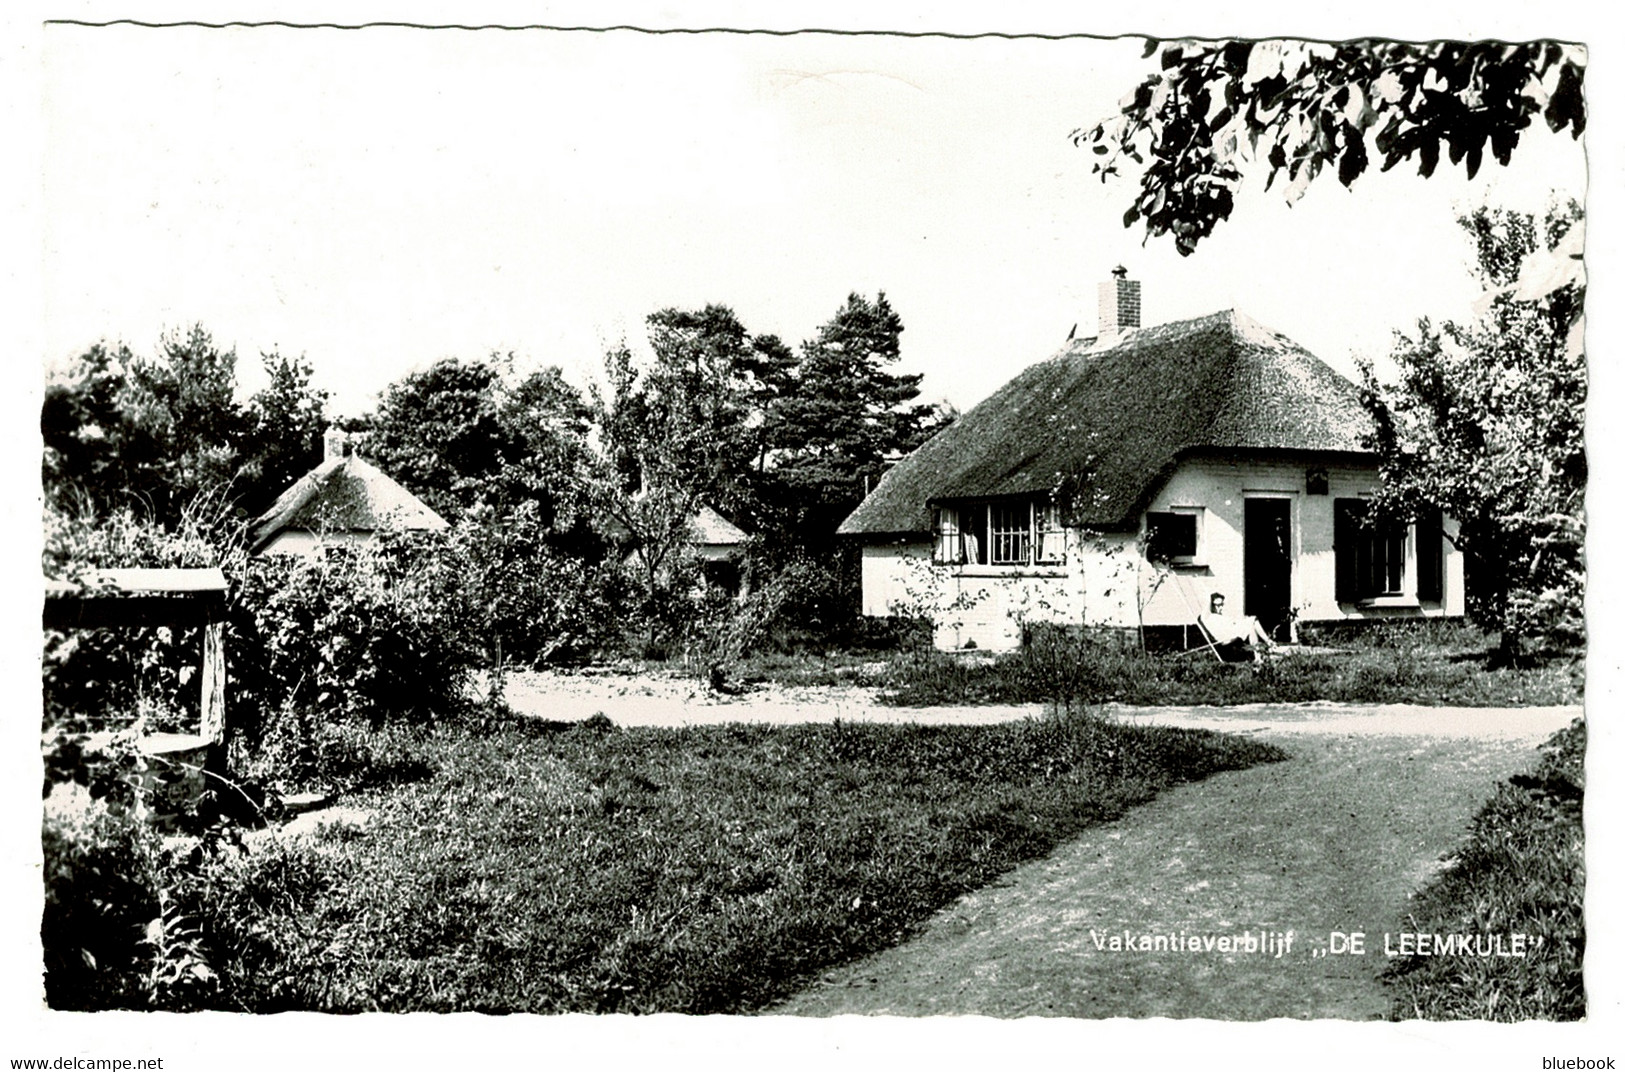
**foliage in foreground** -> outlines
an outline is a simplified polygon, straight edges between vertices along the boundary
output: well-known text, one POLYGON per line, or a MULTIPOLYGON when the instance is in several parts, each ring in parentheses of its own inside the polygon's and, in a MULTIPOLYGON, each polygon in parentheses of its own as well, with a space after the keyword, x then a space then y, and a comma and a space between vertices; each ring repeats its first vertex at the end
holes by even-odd
POLYGON ((1035 629, 1027 645, 1009 654, 978 659, 928 649, 895 659, 874 677, 884 702, 905 706, 1000 703, 1052 703, 1065 707, 1112 702, 1136 705, 1220 705, 1322 701, 1475 706, 1577 704, 1583 691, 1584 667, 1581 655, 1558 652, 1528 667, 1487 669, 1486 637, 1462 627, 1449 635, 1430 629, 1384 631, 1349 640, 1343 649, 1286 656, 1256 666, 1219 663, 1204 649, 1176 655, 1152 655, 1113 637, 1035 629))
POLYGON ((1285 199, 1295 202, 1323 170, 1333 169, 1346 188, 1367 170, 1374 154, 1384 172, 1415 158, 1421 177, 1432 176, 1443 156, 1472 178, 1488 153, 1504 166, 1535 122, 1578 139, 1586 126, 1583 80, 1587 57, 1584 48, 1555 42, 1349 40, 1337 43, 1280 40, 1147 41, 1145 57, 1159 53, 1159 67, 1124 98, 1118 114, 1073 134, 1076 144, 1089 144, 1098 158, 1093 170, 1104 179, 1127 169, 1126 156, 1138 171, 1140 192, 1123 217, 1125 228, 1144 218, 1147 238, 1172 233, 1179 253, 1187 256, 1231 214, 1239 188, 1263 174, 1266 189, 1282 178, 1285 199))
POLYGON ((246 854, 224 847, 193 860, 157 858, 150 837, 126 825, 83 831, 47 826, 47 988, 54 1008, 210 1006, 231 1009, 721 1012, 760 1010, 822 970, 894 943, 953 898, 1177 782, 1285 757, 1272 746, 1198 731, 1121 727, 1084 716, 985 727, 850 725, 617 731, 602 717, 574 727, 529 722, 486 737, 446 727, 427 740, 442 768, 432 779, 359 798, 377 812, 368 827, 331 829, 312 840, 272 839, 246 854), (183 937, 173 971, 153 944, 167 934, 183 937), (85 959, 78 937, 87 933, 102 943, 85 959), (180 989, 155 984, 158 976, 184 978, 180 989))
POLYGON ((1446 934, 1529 934, 1534 948, 1526 958, 1459 956, 1412 957, 1395 963, 1389 975, 1398 988, 1392 1012, 1396 1019, 1578 1020, 1587 1012, 1582 971, 1585 944, 1583 795, 1586 728, 1581 719, 1546 742, 1541 761, 1532 775, 1518 776, 1502 784, 1474 820, 1467 842, 1457 853, 1452 865, 1420 893, 1412 920, 1416 932, 1446 934))

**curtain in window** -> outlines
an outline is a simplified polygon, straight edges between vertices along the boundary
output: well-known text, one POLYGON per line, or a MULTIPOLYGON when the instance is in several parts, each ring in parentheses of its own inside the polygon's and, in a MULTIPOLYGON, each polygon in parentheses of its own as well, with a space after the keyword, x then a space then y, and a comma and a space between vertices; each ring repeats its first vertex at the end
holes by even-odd
POLYGON ((1065 561, 1065 535, 1061 523, 1059 506, 1055 504, 1039 505, 1035 510, 1036 528, 1036 561, 1045 564, 1057 564, 1065 561))
POLYGON ((934 560, 941 564, 958 564, 963 562, 965 553, 959 529, 959 515, 957 510, 952 508, 938 508, 933 513, 934 535, 934 560))

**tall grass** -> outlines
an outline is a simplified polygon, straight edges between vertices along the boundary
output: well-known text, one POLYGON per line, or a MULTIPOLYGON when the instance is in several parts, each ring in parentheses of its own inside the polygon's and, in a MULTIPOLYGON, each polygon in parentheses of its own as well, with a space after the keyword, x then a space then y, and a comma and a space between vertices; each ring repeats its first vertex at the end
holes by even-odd
MULTIPOLYGON (((758 1009, 793 992, 819 971, 890 945, 952 899, 1180 781, 1285 757, 1270 745, 1201 732, 1116 726, 1096 719, 1058 717, 990 727, 928 727, 880 725, 728 726, 618 731, 599 718, 573 728, 517 727, 484 736, 444 727, 432 740, 440 769, 429 781, 371 791, 358 799, 377 812, 367 827, 220 857, 179 890, 218 984, 209 1004, 252 1011, 475 1010, 498 1012, 737 1012, 758 1009)), ((79 1007, 58 989, 53 1004, 79 1007)))
POLYGON ((1583 691, 1584 665, 1581 654, 1559 655, 1533 667, 1488 669, 1483 660, 1489 648, 1473 646, 1471 636, 1452 633, 1447 644, 1431 633, 1376 631, 1337 651, 1297 653, 1257 664, 1221 664, 1205 649, 1171 655, 1150 655, 1112 633, 1040 629, 1017 651, 989 659, 923 649, 896 657, 877 675, 882 701, 905 706, 996 703, 1054 703, 1064 707, 1113 702, 1142 705, 1221 705, 1321 701, 1478 706, 1544 705, 1578 703, 1583 691))
POLYGON ((1447 868, 1419 894, 1410 924, 1419 934, 1529 935, 1531 948, 1525 957, 1427 956, 1396 961, 1388 976, 1397 989, 1392 1015, 1397 1019, 1577 1020, 1586 1014, 1582 968, 1585 950, 1583 821, 1585 725, 1579 720, 1547 741, 1535 772, 1504 782, 1475 818, 1468 839, 1447 868))

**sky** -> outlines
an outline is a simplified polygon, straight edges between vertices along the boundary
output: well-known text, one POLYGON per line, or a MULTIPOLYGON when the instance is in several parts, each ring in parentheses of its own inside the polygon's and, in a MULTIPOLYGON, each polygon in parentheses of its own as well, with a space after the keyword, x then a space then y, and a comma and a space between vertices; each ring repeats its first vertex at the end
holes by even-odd
POLYGON ((1471 184, 1455 169, 1423 182, 1408 165, 1343 188, 1328 174, 1298 203, 1250 188, 1230 220, 1190 258, 1120 222, 1136 188, 1130 176, 1103 184, 1070 133, 1109 115, 1149 68, 1139 40, 968 40, 811 34, 790 37, 527 31, 52 26, 44 31, 44 360, 57 367, 100 339, 152 353, 162 333, 199 323, 237 353, 245 391, 261 382, 258 354, 305 355, 340 415, 362 413, 390 381, 441 358, 513 353, 519 370, 558 364, 578 386, 591 381, 607 347, 644 342, 644 317, 663 307, 731 306, 749 330, 800 343, 853 293, 885 292, 905 323, 900 370, 924 373, 923 397, 968 408, 1077 330, 1094 331, 1096 287, 1118 263, 1142 283, 1147 325, 1237 307, 1349 373, 1421 316, 1464 317, 1475 292, 1455 215, 1477 202, 1539 208, 1554 190, 1584 198, 1584 145, 1536 127, 1506 169, 1490 163, 1471 184))

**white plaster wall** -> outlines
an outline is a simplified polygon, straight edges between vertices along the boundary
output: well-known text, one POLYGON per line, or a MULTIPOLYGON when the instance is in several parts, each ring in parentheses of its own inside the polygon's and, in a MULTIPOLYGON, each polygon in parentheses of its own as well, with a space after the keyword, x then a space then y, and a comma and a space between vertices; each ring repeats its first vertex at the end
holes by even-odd
POLYGON ((1083 593, 1083 613, 1080 618, 1081 623, 1093 626, 1136 627, 1139 623, 1138 590, 1142 562, 1136 535, 1114 533, 1083 536, 1079 542, 1079 552, 1074 560, 1077 564, 1083 593))
POLYGON ((935 582, 931 560, 931 546, 928 542, 864 545, 861 563, 862 613, 867 616, 881 617, 927 613, 935 604, 935 597, 929 593, 935 582))
MULTIPOLYGON (((1333 503, 1335 499, 1360 497, 1375 491, 1379 480, 1374 466, 1327 466, 1328 494, 1311 496, 1306 493, 1307 465, 1300 463, 1264 463, 1202 459, 1184 462, 1152 500, 1149 511, 1162 511, 1177 507, 1202 507, 1201 565, 1163 570, 1146 563, 1142 581, 1147 625, 1181 624, 1191 621, 1189 602, 1204 610, 1212 593, 1222 592, 1232 613, 1241 611, 1244 599, 1243 552, 1245 500, 1252 495, 1283 497, 1290 501, 1294 561, 1291 602, 1305 622, 1348 618, 1461 615, 1464 611, 1462 557, 1447 539, 1445 546, 1445 603, 1399 607, 1366 607, 1336 602, 1333 538, 1333 503)), ((1446 535, 1456 532, 1456 523, 1446 520, 1446 535)), ((1414 562, 1407 567, 1414 577, 1414 562)))
POLYGON ((1074 622, 1080 618, 1078 592, 1071 570, 1064 566, 1019 569, 994 567, 938 567, 944 581, 938 602, 936 646, 947 649, 972 647, 985 650, 1009 650, 1020 646, 1024 625, 1033 622, 1074 622))
POLYGON ((332 533, 320 536, 312 532, 300 530, 284 530, 272 539, 270 543, 258 553, 262 555, 289 555, 311 560, 318 558, 323 547, 365 544, 373 538, 371 533, 332 533))
MULTIPOLYGON (((1387 607, 1339 605, 1335 598, 1335 560, 1332 542, 1334 499, 1366 496, 1377 486, 1375 467, 1329 467, 1327 495, 1306 495, 1306 464, 1196 460, 1183 463, 1152 500, 1150 511, 1201 506, 1200 564, 1170 569, 1149 564, 1140 552, 1138 534, 1069 534, 1065 566, 1015 568, 935 565, 927 542, 865 546, 862 563, 863 611, 866 615, 926 614, 936 623, 935 643, 945 649, 1007 650, 1020 645, 1023 624, 1039 622, 1121 627, 1188 624, 1207 606, 1212 593, 1222 592, 1232 613, 1244 608, 1244 523, 1246 498, 1257 495, 1289 499, 1294 561, 1291 600, 1301 620, 1458 615, 1464 613, 1462 556, 1445 541, 1445 603, 1387 607)), ((1456 533, 1456 523, 1446 520, 1446 536, 1456 533)))
POLYGON ((1134 590, 1133 538, 1119 536, 1081 541, 1076 533, 1070 533, 1066 565, 1022 567, 945 566, 932 563, 929 543, 867 545, 862 558, 863 611, 866 615, 927 614, 936 624, 934 642, 942 649, 1010 650, 1020 645, 1024 625, 1032 623, 1080 624, 1103 613, 1111 624, 1133 624, 1134 590))

